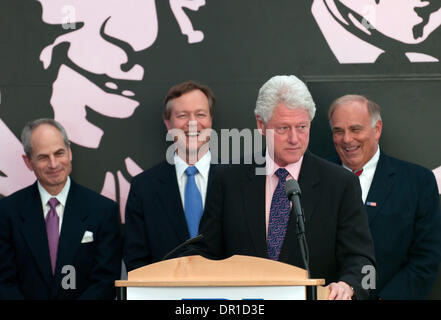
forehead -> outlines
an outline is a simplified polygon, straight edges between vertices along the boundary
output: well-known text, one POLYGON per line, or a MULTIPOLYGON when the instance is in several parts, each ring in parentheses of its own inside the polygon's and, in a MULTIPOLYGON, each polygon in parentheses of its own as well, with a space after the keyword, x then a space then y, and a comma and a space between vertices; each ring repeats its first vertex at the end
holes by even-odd
POLYGON ((308 111, 305 109, 300 107, 292 109, 288 108, 284 103, 280 103, 274 108, 273 113, 271 118, 268 122, 274 123, 278 123, 282 122, 286 123, 290 123, 305 122, 305 121, 310 122, 310 117, 308 111))
POLYGON ((31 142, 32 150, 34 154, 48 153, 52 152, 61 148, 66 148, 61 132, 56 128, 50 125, 46 124, 41 124, 36 128, 32 131, 30 142, 31 142))
POLYGON ((364 123, 370 121, 370 115, 367 106, 366 102, 354 101, 347 101, 349 102, 344 102, 337 106, 334 111, 332 115, 331 119, 334 124, 341 123, 364 123))
POLYGON ((196 89, 186 93, 177 98, 171 100, 172 106, 172 111, 178 112, 181 111, 190 111, 203 109, 204 110, 209 110, 209 104, 208 99, 204 93, 200 90, 196 89))

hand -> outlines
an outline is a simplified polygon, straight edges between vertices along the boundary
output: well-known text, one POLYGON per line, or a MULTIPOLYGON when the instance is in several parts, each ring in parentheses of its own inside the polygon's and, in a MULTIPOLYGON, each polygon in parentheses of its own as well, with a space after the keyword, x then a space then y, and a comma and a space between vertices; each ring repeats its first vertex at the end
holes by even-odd
POLYGON ((353 289, 346 283, 342 281, 335 283, 330 283, 327 287, 330 291, 329 298, 327 299, 332 300, 351 300, 354 293, 353 289))

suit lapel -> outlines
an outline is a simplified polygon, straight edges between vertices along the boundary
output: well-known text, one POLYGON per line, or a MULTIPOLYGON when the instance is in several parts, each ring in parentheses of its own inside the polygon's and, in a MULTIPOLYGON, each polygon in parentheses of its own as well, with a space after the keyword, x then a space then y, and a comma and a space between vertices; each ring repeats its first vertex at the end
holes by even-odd
POLYGON ((248 180, 244 182, 244 186, 240 187, 243 192, 243 196, 246 220, 247 221, 252 241, 256 251, 256 255, 260 257, 267 257, 266 230, 265 214, 266 198, 265 194, 266 176, 264 175, 256 175, 256 166, 248 166, 248 180))
POLYGON ((311 153, 307 150, 305 153, 301 169, 299 175, 299 185, 301 192, 301 204, 303 208, 306 220, 305 225, 307 226, 311 218, 315 211, 316 206, 318 202, 316 197, 318 193, 317 193, 316 189, 318 186, 320 179, 318 172, 318 168, 311 153))
POLYGON ((24 208, 21 216, 23 220, 22 233, 34 257, 46 283, 50 286, 52 285, 52 275, 49 252, 47 235, 40 195, 38 190, 37 183, 34 183, 29 189, 29 195, 30 201, 24 204, 24 208))
POLYGON ((62 226, 60 234, 56 268, 55 274, 60 275, 63 266, 68 265, 72 265, 76 254, 79 248, 83 236, 86 229, 84 222, 90 212, 87 209, 87 205, 84 199, 81 195, 81 191, 76 183, 72 180, 66 203, 63 216, 62 226))
MULTIPOLYGON (((165 213, 168 217, 171 224, 175 230, 180 241, 183 242, 189 238, 189 232, 188 230, 183 207, 176 175, 176 171, 174 166, 167 163, 164 163, 159 173, 159 187, 157 190, 159 198, 165 209, 165 213)), ((160 211, 156 214, 162 214, 160 211)))
POLYGON ((380 156, 370 188, 366 200, 366 209, 368 216, 369 224, 371 224, 381 210, 384 204, 386 199, 390 193, 392 189, 394 183, 395 171, 388 158, 385 154, 381 152, 380 156), (375 206, 369 205, 367 203, 375 203, 375 206))

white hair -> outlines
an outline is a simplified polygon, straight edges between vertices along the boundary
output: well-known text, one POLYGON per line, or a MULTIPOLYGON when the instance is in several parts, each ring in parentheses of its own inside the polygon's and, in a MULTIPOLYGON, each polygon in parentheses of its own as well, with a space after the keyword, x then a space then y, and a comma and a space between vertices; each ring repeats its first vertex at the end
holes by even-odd
POLYGON ((265 124, 271 119, 275 107, 281 103, 285 104, 290 109, 301 108, 306 110, 309 114, 311 120, 314 118, 316 110, 315 104, 307 87, 300 79, 293 75, 278 75, 280 76, 275 76, 270 79, 260 88, 256 104, 255 113, 265 124))

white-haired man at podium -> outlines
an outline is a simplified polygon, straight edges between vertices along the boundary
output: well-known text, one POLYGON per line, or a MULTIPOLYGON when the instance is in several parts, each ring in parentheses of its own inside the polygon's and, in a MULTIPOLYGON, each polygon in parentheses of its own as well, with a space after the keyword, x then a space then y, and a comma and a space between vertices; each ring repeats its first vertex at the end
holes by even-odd
POLYGON ((290 179, 297 179, 301 190, 301 204, 304 210, 306 238, 310 256, 309 265, 311 278, 324 278, 330 290, 329 299, 363 299, 369 296, 369 285, 374 286, 375 276, 371 274, 373 281, 364 281, 367 275, 366 270, 375 270, 374 252, 366 214, 361 198, 361 190, 356 176, 340 167, 324 160, 308 151, 310 126, 315 113, 315 105, 306 85, 295 76, 275 76, 265 83, 260 90, 255 110, 257 126, 266 139, 267 147, 264 165, 259 167, 256 163, 220 166, 215 175, 212 192, 207 199, 205 210, 200 227, 200 232, 205 237, 202 241, 193 245, 191 251, 211 258, 220 259, 235 255, 246 255, 268 258, 305 268, 296 235, 296 217, 290 214, 290 203, 285 192, 285 182, 290 179))

